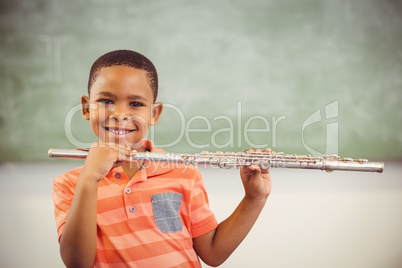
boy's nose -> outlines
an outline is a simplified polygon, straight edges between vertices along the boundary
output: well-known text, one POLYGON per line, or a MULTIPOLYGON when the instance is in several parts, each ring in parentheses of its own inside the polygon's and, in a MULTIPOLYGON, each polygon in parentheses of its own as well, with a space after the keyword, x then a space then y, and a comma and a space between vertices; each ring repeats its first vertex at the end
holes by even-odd
POLYGON ((116 121, 124 121, 128 120, 129 117, 125 114, 121 113, 115 113, 111 115, 110 118, 116 121))

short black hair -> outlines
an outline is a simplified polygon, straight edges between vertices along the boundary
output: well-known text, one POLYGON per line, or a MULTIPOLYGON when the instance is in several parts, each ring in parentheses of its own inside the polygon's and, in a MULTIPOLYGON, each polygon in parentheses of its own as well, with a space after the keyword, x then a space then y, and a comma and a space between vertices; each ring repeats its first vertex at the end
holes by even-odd
POLYGON ((137 52, 129 50, 116 50, 107 53, 99 57, 93 64, 90 71, 88 85, 88 94, 90 94, 90 90, 93 84, 98 76, 101 69, 105 67, 118 66, 127 66, 146 71, 146 76, 149 84, 152 90, 153 96, 153 100, 155 103, 158 93, 158 78, 156 69, 152 62, 147 58, 141 54, 137 52))

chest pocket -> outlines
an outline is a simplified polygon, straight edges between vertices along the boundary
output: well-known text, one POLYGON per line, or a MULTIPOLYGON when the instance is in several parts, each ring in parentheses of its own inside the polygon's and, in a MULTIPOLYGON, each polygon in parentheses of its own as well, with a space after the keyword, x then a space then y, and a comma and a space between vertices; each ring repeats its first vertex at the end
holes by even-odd
POLYGON ((171 193, 164 193, 156 194, 152 195, 152 205, 154 218, 157 226, 159 230, 165 233, 173 233, 182 231, 183 225, 179 214, 179 210, 182 202, 182 193, 171 193))

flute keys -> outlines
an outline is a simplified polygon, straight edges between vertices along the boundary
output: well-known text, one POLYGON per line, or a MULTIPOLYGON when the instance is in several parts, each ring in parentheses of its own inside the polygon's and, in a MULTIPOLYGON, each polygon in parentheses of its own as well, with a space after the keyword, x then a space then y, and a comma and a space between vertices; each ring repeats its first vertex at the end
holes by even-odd
POLYGON ((261 169, 269 169, 270 165, 270 162, 266 160, 262 160, 260 165, 261 169))
POLYGON ((191 164, 191 159, 187 156, 183 156, 183 164, 187 166, 191 164))
POLYGON ((230 169, 238 166, 236 162, 232 162, 223 160, 220 160, 218 164, 219 167, 221 168, 230 169))

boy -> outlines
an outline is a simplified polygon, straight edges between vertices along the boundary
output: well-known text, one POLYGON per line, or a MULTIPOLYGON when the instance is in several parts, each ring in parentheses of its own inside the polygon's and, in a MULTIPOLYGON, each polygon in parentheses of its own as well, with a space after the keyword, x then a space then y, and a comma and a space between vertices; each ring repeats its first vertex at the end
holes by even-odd
POLYGON ((99 141, 92 145, 83 166, 61 175, 54 180, 54 197, 56 221, 62 259, 67 267, 201 267, 198 256, 208 265, 217 266, 224 262, 241 242, 252 227, 263 207, 271 190, 271 183, 268 170, 261 170, 259 166, 252 166, 241 168, 240 173, 245 190, 245 196, 231 216, 219 224, 210 210, 206 193, 201 176, 197 168, 178 165, 162 166, 157 163, 137 163, 129 162, 130 156, 137 151, 164 152, 153 146, 151 141, 143 139, 147 133, 150 126, 157 123, 163 108, 162 103, 156 102, 158 87, 157 73, 152 63, 141 54, 126 50, 120 50, 107 53, 96 60, 91 69, 88 86, 88 96, 83 96, 81 100, 83 117, 88 120, 99 141))

